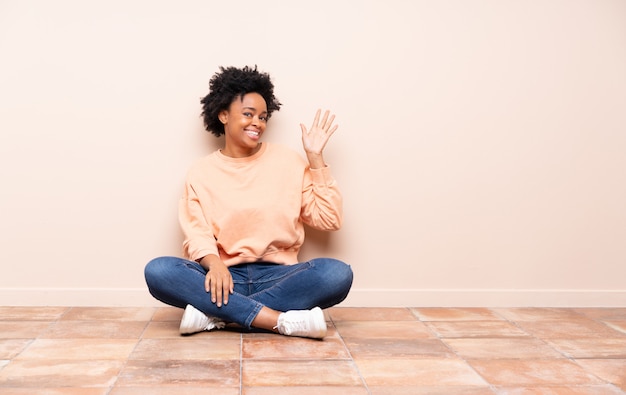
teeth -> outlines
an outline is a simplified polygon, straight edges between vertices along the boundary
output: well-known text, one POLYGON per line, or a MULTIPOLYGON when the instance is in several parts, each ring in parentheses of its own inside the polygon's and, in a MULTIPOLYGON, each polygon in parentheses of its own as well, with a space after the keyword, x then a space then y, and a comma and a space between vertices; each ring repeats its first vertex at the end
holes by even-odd
POLYGON ((258 136, 259 134, 260 133, 256 131, 252 131, 248 130, 247 133, 253 135, 258 136))

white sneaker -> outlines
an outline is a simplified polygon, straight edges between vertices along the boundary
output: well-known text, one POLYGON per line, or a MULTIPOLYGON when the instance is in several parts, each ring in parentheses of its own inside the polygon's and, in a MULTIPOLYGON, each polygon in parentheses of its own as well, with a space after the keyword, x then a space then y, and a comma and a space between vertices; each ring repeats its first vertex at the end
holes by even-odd
POLYGON ((214 329, 221 329, 225 327, 225 322, 215 317, 211 317, 206 315, 189 304, 186 306, 179 328, 180 334, 185 335, 191 334, 203 331, 208 331, 214 329))
POLYGON ((327 328, 324 314, 321 308, 317 307, 311 310, 292 310, 280 314, 278 320, 277 328, 280 334, 292 336, 315 338, 324 338, 327 332, 327 328))

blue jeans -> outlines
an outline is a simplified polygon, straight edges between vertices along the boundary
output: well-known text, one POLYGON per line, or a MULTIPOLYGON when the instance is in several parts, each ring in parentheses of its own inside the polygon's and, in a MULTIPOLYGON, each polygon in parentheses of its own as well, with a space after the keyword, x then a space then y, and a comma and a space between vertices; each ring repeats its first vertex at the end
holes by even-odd
POLYGON ((199 263, 176 257, 159 257, 149 262, 145 268, 145 277, 150 293, 157 299, 169 305, 185 308, 188 303, 208 315, 217 317, 227 322, 234 322, 250 330, 253 321, 263 306, 279 311, 310 309, 317 306, 327 308, 335 305, 346 299, 354 278, 350 266, 338 260, 329 258, 320 258, 292 265, 282 265, 269 262, 259 262, 247 263, 229 267, 234 283, 234 293, 230 295, 228 304, 219 307, 211 301, 210 293, 205 290, 205 277, 207 272, 199 263))

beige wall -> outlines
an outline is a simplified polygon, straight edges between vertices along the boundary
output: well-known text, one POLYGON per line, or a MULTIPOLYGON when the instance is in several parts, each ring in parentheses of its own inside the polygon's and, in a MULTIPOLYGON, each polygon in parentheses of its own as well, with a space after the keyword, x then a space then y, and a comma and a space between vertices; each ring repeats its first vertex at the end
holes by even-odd
POLYGON ((353 264, 356 276, 348 306, 626 306, 626 3, 622 0, 499 0, 279 1, 165 1, 1 0, 0 5, 0 305, 157 305, 144 289, 143 266, 154 256, 180 253, 181 238, 176 219, 176 204, 186 169, 193 160, 214 150, 220 143, 201 129, 198 98, 206 93, 209 78, 219 65, 256 64, 273 75, 283 109, 271 120, 267 140, 281 142, 300 150, 298 123, 309 123, 316 108, 332 108, 341 126, 325 152, 345 195, 345 228, 330 235, 311 233, 301 258, 330 254, 353 264))

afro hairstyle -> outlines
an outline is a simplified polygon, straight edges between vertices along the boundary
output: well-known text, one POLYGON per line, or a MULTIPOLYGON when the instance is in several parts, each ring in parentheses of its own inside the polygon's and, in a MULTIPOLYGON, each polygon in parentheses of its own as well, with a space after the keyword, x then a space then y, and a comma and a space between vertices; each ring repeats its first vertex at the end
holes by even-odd
POLYGON ((224 110, 228 110, 232 102, 248 93, 259 93, 264 99, 267 106, 267 114, 268 120, 273 111, 279 111, 281 104, 274 95, 274 86, 268 73, 258 71, 256 64, 253 68, 246 66, 242 68, 220 66, 220 71, 214 74, 209 83, 210 93, 200 100, 202 107, 202 117, 206 131, 210 132, 219 137, 225 133, 224 126, 218 117, 219 113, 224 110))

